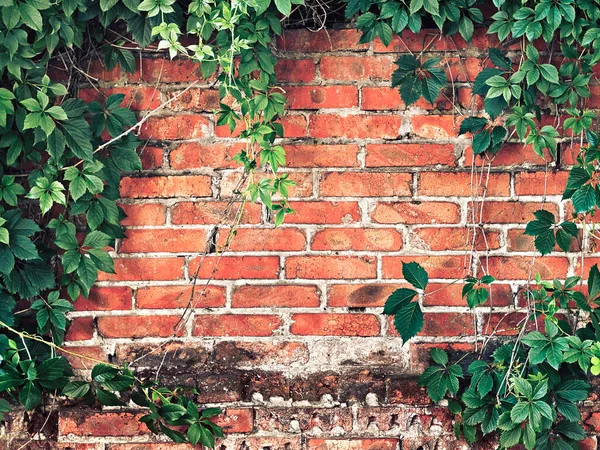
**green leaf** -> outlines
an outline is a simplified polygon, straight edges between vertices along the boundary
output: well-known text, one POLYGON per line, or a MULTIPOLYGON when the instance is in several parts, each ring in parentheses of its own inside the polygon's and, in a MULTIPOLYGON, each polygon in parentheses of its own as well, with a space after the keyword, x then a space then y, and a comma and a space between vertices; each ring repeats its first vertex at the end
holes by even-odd
POLYGON ((395 314, 394 325, 401 336, 404 342, 406 342, 416 335, 422 328, 424 323, 423 318, 423 314, 419 305, 417 302, 411 302, 406 305, 395 314))
POLYGON ((413 290, 404 288, 400 288, 392 293, 387 299, 384 307, 383 314, 390 315, 394 315, 399 309, 403 307, 413 299, 418 293, 413 290))
POLYGON ((291 0, 275 0, 275 4, 279 12, 283 14, 285 16, 289 16, 291 12, 291 6, 292 8, 291 0))
POLYGON ((402 262, 402 270, 403 278, 413 286, 424 291, 428 283, 428 275, 426 271, 418 263, 414 262, 406 263, 402 262))
POLYGON ((168 403, 160 407, 157 412, 161 417, 170 422, 174 422, 186 414, 187 412, 186 408, 181 405, 172 403, 168 403))
POLYGON ((40 390, 33 381, 28 381, 19 393, 19 400, 26 410, 30 410, 34 409, 41 404, 42 394, 40 390))
POLYGON ((21 18, 24 23, 34 30, 38 31, 42 31, 43 27, 43 22, 42 17, 38 10, 30 5, 26 3, 19 3, 19 10, 21 18))
POLYGON ((434 362, 444 366, 447 365, 448 361, 448 356, 446 352, 441 349, 437 348, 432 348, 431 351, 431 356, 434 362))

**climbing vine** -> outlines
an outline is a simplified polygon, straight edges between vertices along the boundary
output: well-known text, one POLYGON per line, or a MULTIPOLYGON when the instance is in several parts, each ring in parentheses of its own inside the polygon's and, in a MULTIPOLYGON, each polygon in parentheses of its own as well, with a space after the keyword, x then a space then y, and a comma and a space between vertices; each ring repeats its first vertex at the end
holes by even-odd
POLYGON ((245 168, 238 190, 243 202, 261 200, 273 212, 278 225, 291 210, 286 200, 291 181, 276 172, 285 162, 285 152, 274 140, 284 134, 278 120, 283 113, 285 97, 275 89, 275 58, 270 47, 274 36, 281 33, 280 20, 290 14, 297 0, 216 1, 132 0, 71 1, 67 0, 2 0, 0 27, 0 389, 0 413, 10 412, 16 402, 29 411, 40 406, 50 397, 66 397, 104 406, 125 405, 129 400, 149 410, 141 419, 152 432, 164 434, 174 441, 214 447, 215 438, 224 434, 210 419, 222 412, 217 408, 204 408, 195 402, 196 390, 164 387, 157 378, 140 377, 130 366, 103 363, 61 347, 70 323, 68 316, 77 297, 87 297, 100 272, 115 273, 111 252, 116 240, 125 237, 120 221, 126 216, 118 204, 120 174, 142 169, 136 150, 142 143, 137 136, 144 122, 164 105, 139 117, 127 107, 122 94, 108 96, 104 101, 87 103, 77 98, 78 81, 89 82, 83 62, 92 49, 100 49, 107 70, 118 66, 132 74, 136 69, 135 53, 156 41, 158 49, 200 62, 203 78, 216 77, 221 100, 217 123, 238 131, 248 145, 235 159, 245 168), (76 379, 68 358, 84 358, 96 363, 88 380, 76 379), (69 76, 66 84, 53 81, 49 74, 52 66, 65 67, 69 76), (196 36, 197 42, 186 47, 179 42, 181 35, 196 36))
MULTIPOLYGON (((573 240, 580 240, 581 231, 592 241, 598 239, 592 220, 600 204, 600 192, 597 182, 600 137, 591 130, 595 115, 585 108, 595 67, 600 59, 600 3, 596 1, 575 2, 571 0, 546 1, 494 0, 487 33, 497 38, 499 44, 489 49, 486 67, 477 76, 472 87, 473 96, 482 98, 483 110, 464 111, 458 134, 471 136, 474 158, 480 158, 482 169, 510 142, 527 143, 546 164, 556 159, 559 140, 578 142, 581 146, 563 192, 563 200, 571 203, 573 212, 560 224, 551 212, 539 209, 527 226, 524 233, 533 237, 536 250, 543 256, 555 251, 569 251, 573 240)), ((600 290, 597 265, 587 275, 587 297, 582 291, 582 277, 570 277, 565 280, 542 281, 539 276, 529 282, 523 294, 526 306, 513 338, 487 337, 476 353, 463 355, 453 362, 443 349, 432 349, 433 364, 418 379, 434 402, 446 400, 451 412, 456 415, 455 432, 469 443, 476 442, 480 436, 498 432, 501 447, 508 448, 520 444, 529 449, 572 448, 585 438, 577 403, 586 399, 591 387, 586 378, 600 373, 600 319, 596 307, 600 290)), ((364 43, 379 38, 386 46, 406 29, 418 34, 424 22, 434 22, 443 36, 458 34, 468 42, 473 38, 475 24, 484 23, 484 17, 479 8, 485 2, 430 0, 393 1, 348 0, 346 12, 348 18, 355 18, 364 43)), ((433 36, 420 54, 401 55, 392 79, 407 107, 423 97, 431 105, 443 93, 447 80, 441 58, 427 58, 423 53, 437 36, 433 36)), ((423 327, 424 319, 419 300, 427 295, 428 273, 417 263, 403 264, 403 278, 413 287, 396 290, 387 300, 383 313, 394 316, 394 325, 405 342, 416 336, 423 327)), ((463 282, 463 298, 470 309, 488 304, 494 277, 482 263, 478 274, 473 267, 463 282)), ((473 213, 472 228, 480 227, 479 217, 473 213)))

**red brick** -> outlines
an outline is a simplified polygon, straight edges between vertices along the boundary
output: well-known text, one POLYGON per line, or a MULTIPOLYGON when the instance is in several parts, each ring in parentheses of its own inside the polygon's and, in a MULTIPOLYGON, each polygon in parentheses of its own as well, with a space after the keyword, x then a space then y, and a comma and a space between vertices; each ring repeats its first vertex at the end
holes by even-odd
POLYGON ((98 278, 99 281, 143 281, 174 280, 183 278, 183 269, 184 259, 175 257, 161 258, 151 258, 143 257, 141 258, 118 258, 114 260, 115 266, 115 274, 108 274, 101 272, 98 278))
POLYGON ((126 231, 126 238, 121 241, 119 249, 119 253, 144 253, 161 252, 178 253, 189 252, 187 253, 205 251, 207 246, 206 239, 206 230, 202 229, 184 229, 180 228, 174 229, 131 229, 126 231))
POLYGON ((247 285, 236 288, 232 295, 232 302, 231 306, 235 308, 278 307, 318 307, 320 303, 320 299, 319 292, 316 286, 296 285, 247 285))
POLYGON ((516 195, 562 195, 566 187, 569 172, 565 171, 560 172, 548 172, 547 174, 543 172, 538 172, 522 173, 516 174, 515 181, 515 191, 516 195))
MULTIPOLYGON (((474 317, 472 313, 434 313, 424 312, 424 325, 418 336, 466 336, 474 334, 474 317)), ((389 336, 398 336, 399 335, 393 323, 393 317, 389 317, 389 336)))
POLYGON ((400 135, 400 129, 402 125, 402 118, 397 115, 365 115, 365 114, 341 116, 334 114, 314 114, 310 116, 309 131, 310 136, 314 138, 365 138, 388 139, 397 139, 400 135))
POLYGON ((144 203, 142 204, 121 204, 119 205, 124 211, 127 217, 120 223, 125 226, 139 226, 150 225, 155 226, 164 225, 166 221, 166 210, 165 205, 158 203, 144 203))
MULTIPOLYGON (((368 111, 381 111, 405 109, 406 107, 400 96, 398 88, 384 87, 363 87, 361 90, 361 109, 368 111)), ((420 99, 410 106, 424 110, 451 110, 453 106, 447 96, 441 95, 435 100, 433 105, 423 98, 420 99)))
POLYGON ((193 115, 181 115, 175 116, 153 117, 149 118, 141 127, 140 135, 140 139, 168 140, 187 139, 206 137, 210 135, 210 123, 208 119, 201 115, 195 114, 193 115))
MULTIPOLYGON (((525 252, 531 252, 536 251, 534 243, 534 236, 524 235, 524 229, 512 229, 508 230, 507 245, 508 251, 525 252)), ((575 252, 581 251, 580 243, 582 239, 581 233, 579 239, 580 240, 575 239, 571 241, 570 251, 575 252)), ((555 244, 554 251, 562 252, 559 246, 555 244)))
POLYGON ((132 292, 130 287, 102 287, 94 286, 90 291, 90 296, 86 299, 81 296, 75 301, 74 306, 76 311, 123 310, 129 310, 132 306, 132 292))
POLYGON ((369 80, 390 80, 395 67, 393 63, 393 58, 386 56, 323 56, 320 62, 320 69, 321 77, 326 80, 341 80, 346 81, 369 80))
POLYGON ((169 158, 171 167, 178 170, 183 170, 195 168, 209 168, 213 169, 226 168, 236 168, 241 165, 232 159, 236 155, 246 148, 244 143, 224 143, 205 144, 194 142, 190 142, 182 144, 170 152, 169 158))
POLYGON ((366 229, 348 228, 344 229, 336 228, 332 228, 319 231, 314 235, 311 245, 311 250, 332 250, 336 251, 349 250, 362 251, 360 250, 381 251, 399 251, 402 247, 402 235, 397 231, 393 229, 366 229))
MULTIPOLYGON (((483 163, 487 164, 491 161, 492 167, 521 166, 543 165, 545 161, 535 153, 531 145, 517 144, 504 144, 496 155, 491 158, 485 157, 481 155, 475 159, 475 164, 479 166, 483 163)), ((469 146, 465 151, 465 166, 473 166, 473 157, 472 148, 469 146)))
POLYGON ((230 314, 220 315, 200 315, 194 316, 194 323, 193 336, 271 336, 282 324, 281 319, 275 315, 247 315, 243 314, 235 315, 230 314))
POLYGON ((485 230, 485 236, 481 229, 467 228, 462 228, 422 228, 414 229, 410 239, 411 244, 415 248, 437 251, 455 250, 458 251, 471 250, 474 243, 474 248, 481 251, 488 250, 495 250, 500 248, 500 232, 491 230, 485 230), (475 232, 475 242, 473 242, 474 234, 475 232))
MULTIPOLYGON (((534 212, 542 209, 551 212, 557 217, 558 209, 557 205, 553 203, 519 202, 509 201, 505 202, 495 201, 485 201, 483 205, 482 222, 487 223, 504 223, 508 224, 515 223, 527 223, 532 220, 535 220, 534 212)), ((481 206, 478 202, 476 205, 476 219, 478 222, 481 212, 481 206)), ((469 214, 469 220, 472 220, 470 212, 469 214)))
POLYGON ((410 196, 412 193, 411 189, 412 181, 412 174, 404 173, 375 173, 353 172, 328 172, 322 174, 320 185, 320 192, 321 196, 338 197, 352 196, 365 197, 390 196, 410 196))
MULTIPOLYGON (((102 61, 97 59, 90 61, 86 71, 91 76, 98 79, 100 81, 116 81, 120 79, 122 74, 120 66, 116 65, 113 69, 107 70, 102 61)), ((68 74, 64 71, 64 78, 59 78, 62 80, 67 81, 69 78, 68 74)))
POLYGON ((93 338, 94 330, 94 319, 90 317, 91 318, 74 318, 71 323, 69 327, 66 335, 65 340, 69 341, 88 340, 93 338))
POLYGON ((375 278, 377 262, 375 258, 370 256, 360 257, 326 256, 291 256, 286 258, 286 278, 327 279, 348 279, 375 278))
POLYGON ((324 29, 317 32, 313 32, 305 28, 286 30, 281 37, 278 37, 277 42, 278 48, 287 52, 324 52, 340 50, 367 50, 370 44, 359 44, 361 33, 355 29, 336 30, 324 29))
POLYGON ((116 87, 112 88, 102 88, 98 89, 92 88, 79 89, 79 98, 88 103, 94 101, 99 102, 104 105, 108 96, 116 94, 124 94, 125 96, 121 106, 127 108, 137 111, 152 110, 158 108, 161 104, 161 92, 153 87, 116 87))
POLYGON ((105 351, 105 350, 97 346, 69 346, 66 350, 71 353, 67 353, 63 350, 58 350, 58 353, 66 358, 74 369, 82 369, 89 370, 99 362, 108 362, 108 356, 105 351))
POLYGON ((163 164, 163 149, 159 147, 149 146, 143 146, 140 151, 139 154, 142 165, 143 170, 151 170, 161 168, 163 164))
POLYGON ((380 332, 380 325, 377 316, 370 314, 354 314, 342 313, 338 314, 331 313, 327 314, 294 314, 292 317, 291 333, 298 335, 341 336, 377 336, 380 332))
POLYGON ((313 81, 315 78, 315 73, 316 69, 315 62, 311 59, 279 59, 275 67, 275 72, 279 82, 303 83, 313 81))
POLYGON ((412 143, 414 144, 371 144, 367 146, 366 167, 413 167, 435 165, 455 166, 454 145, 450 144, 412 143))
MULTIPOLYGON (((433 283, 429 283, 426 290, 426 294, 423 298, 423 306, 467 306, 466 300, 462 295, 462 291, 464 284, 460 283, 451 284, 433 283)), ((510 285, 504 285, 495 283, 490 286, 490 300, 482 306, 484 307, 495 306, 508 306, 513 304, 513 296, 510 285)))
POLYGON ((212 111, 219 108, 220 100, 220 96, 218 90, 214 89, 200 88, 190 88, 185 91, 181 90, 172 91, 168 93, 169 100, 172 100, 168 107, 175 111, 190 111, 197 112, 212 111))
POLYGON ((413 261, 421 264, 428 273, 430 279, 441 278, 447 278, 454 279, 464 277, 468 272, 465 267, 469 260, 463 256, 457 256, 453 255, 451 256, 385 256, 382 258, 383 274, 383 278, 402 279, 402 262, 408 263, 413 261))
MULTIPOLYGON (((169 337, 175 335, 175 325, 180 321, 180 316, 159 316, 154 315, 150 316, 110 316, 98 318, 98 332, 107 338, 131 338, 154 337, 169 337)), ((182 335, 183 329, 181 329, 176 335, 182 335)))
MULTIPOLYGON (((307 124, 306 117, 301 114, 288 114, 280 120, 280 122, 284 129, 284 136, 287 138, 298 138, 307 137, 307 124)), ((238 124, 232 133, 227 125, 215 126, 215 136, 227 138, 235 137, 239 137, 244 128, 243 124, 238 124)))
POLYGON ((301 109, 299 110, 330 108, 349 108, 358 106, 358 89, 353 86, 298 86, 294 87, 285 87, 287 102, 286 107, 290 109, 301 109))
POLYGON ((208 256, 203 259, 200 257, 195 259, 190 262, 190 276, 194 276, 201 260, 202 264, 197 276, 202 279, 207 279, 212 276, 215 279, 226 279, 230 280, 245 279, 271 279, 278 278, 279 270, 279 256, 208 256))
POLYGON ((446 72, 448 80, 451 80, 459 82, 465 82, 474 81, 479 73, 485 68, 491 66, 488 60, 472 57, 466 57, 463 56, 457 57, 444 58, 440 64, 440 67, 443 68, 446 72))
POLYGON ((358 161, 357 157, 359 150, 358 145, 310 145, 304 144, 300 145, 285 145, 286 155, 286 167, 305 167, 309 168, 318 167, 354 167, 358 166, 358 161))
MULTIPOLYGON (((151 286, 138 288, 136 294, 136 308, 141 309, 157 309, 184 308, 188 306, 192 295, 192 285, 184 286, 151 286)), ((198 282, 194 290, 194 301, 191 303, 198 308, 206 308, 221 307, 225 305, 225 288, 218 286, 210 286, 206 288, 204 283, 198 282)))
POLYGON ((136 64, 137 68, 134 74, 128 74, 127 77, 130 81, 154 83, 159 82, 163 83, 182 82, 190 82, 197 81, 202 78, 200 64, 192 61, 191 59, 185 58, 175 60, 163 59, 152 59, 144 58, 140 68, 139 59, 136 64))
POLYGON ((62 411, 59 415, 59 434, 62 436, 72 435, 79 436, 101 437, 108 436, 137 436, 151 433, 139 419, 143 414, 139 413, 119 412, 97 412, 89 410, 73 410, 71 411, 62 411))
POLYGON ((523 280, 534 279, 536 274, 540 273, 542 279, 547 280, 554 278, 565 278, 567 274, 569 263, 568 259, 563 257, 552 257, 546 256, 542 258, 538 256, 535 260, 535 262, 532 266, 533 261, 532 257, 513 256, 509 257, 492 256, 486 259, 489 269, 489 273, 497 279, 504 280, 523 280))
POLYGON ((560 149, 561 163, 563 165, 570 166, 575 164, 577 158, 581 151, 581 145, 577 143, 570 144, 564 143, 566 144, 562 144, 560 149))
POLYGON ((311 450, 395 450, 398 445, 398 440, 390 438, 388 439, 349 439, 309 439, 308 444, 308 449, 311 450))
POLYGON ((372 214, 373 221, 377 223, 394 224, 398 223, 405 224, 451 223, 458 223, 461 219, 460 206, 456 204, 447 202, 378 202, 372 214))
POLYGON ((328 286, 328 306, 335 307, 354 307, 358 308, 369 307, 379 307, 384 305, 391 292, 403 286, 396 284, 384 284, 380 283, 362 284, 336 284, 328 286))
POLYGON ((457 136, 458 125, 456 124, 453 116, 449 115, 439 116, 441 115, 428 115, 424 116, 411 116, 412 132, 415 136, 430 139, 441 139, 452 138, 457 136))
POLYGON ((357 202, 336 202, 321 201, 317 202, 290 202, 290 206, 296 213, 286 216, 285 222, 289 224, 348 224, 360 221, 360 211, 357 202))
MULTIPOLYGON (((299 198, 312 196, 313 192, 313 174, 310 172, 293 172, 289 174, 288 179, 294 182, 294 186, 289 187, 289 198, 299 198)), ((221 180, 220 187, 220 195, 222 198, 227 197, 231 197, 235 195, 235 191, 239 189, 239 182, 242 176, 241 172, 237 171, 235 172, 229 172, 224 174, 221 180)), ((257 182, 264 178, 271 179, 273 174, 262 174, 254 173, 254 181, 257 182)))
MULTIPOLYGON (((297 251, 306 249, 306 235, 300 230, 292 228, 267 228, 263 229, 241 228, 237 228, 229 246, 229 251, 297 251)), ((225 246, 230 230, 226 228, 219 229, 218 241, 218 245, 225 246)))
MULTIPOLYGON (((417 191, 419 195, 434 196, 471 196, 473 191, 481 195, 485 186, 484 182, 482 186, 472 185, 471 173, 452 173, 424 172, 419 174, 419 181, 417 191)), ((506 196, 510 195, 510 178, 509 174, 501 174, 491 173, 487 185, 486 196, 506 196)))
MULTIPOLYGON (((197 224, 201 225, 223 223, 232 223, 227 221, 233 221, 240 206, 240 203, 234 203, 230 209, 228 202, 214 201, 201 201, 199 202, 184 202, 176 204, 173 208, 171 214, 172 223, 176 225, 192 225, 197 224)), ((253 203, 246 203, 241 218, 240 223, 244 224, 249 223, 257 224, 261 222, 261 208, 259 204, 253 203)))
POLYGON ((136 198, 156 198, 160 197, 164 198, 184 196, 203 197, 211 196, 212 192, 211 185, 211 177, 204 175, 191 175, 189 176, 163 176, 135 178, 127 177, 122 178, 121 183, 121 194, 123 197, 136 198))

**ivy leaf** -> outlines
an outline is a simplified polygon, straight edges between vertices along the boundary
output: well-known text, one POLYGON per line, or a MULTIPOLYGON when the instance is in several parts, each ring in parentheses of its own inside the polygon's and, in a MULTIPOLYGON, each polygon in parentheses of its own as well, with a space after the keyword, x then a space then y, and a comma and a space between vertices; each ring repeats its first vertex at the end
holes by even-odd
POLYGON ((275 0, 275 4, 279 12, 283 14, 285 16, 289 16, 291 12, 291 6, 292 8, 291 0, 275 0))
POLYGON ((418 293, 411 289, 401 288, 394 291, 387 299, 384 307, 383 314, 388 315, 392 315, 396 314, 398 310, 404 306, 414 298, 418 293))
POLYGON ((33 381, 27 381, 25 385, 19 393, 19 400, 26 410, 30 410, 34 409, 41 404, 42 394, 40 390, 33 381))
POLYGON ((405 306, 398 310, 395 316, 394 323, 395 327, 401 336, 404 342, 406 342, 416 335, 422 328, 424 323, 423 314, 419 305, 417 302, 412 302, 405 305, 405 306))
POLYGON ((419 264, 415 262, 406 263, 402 262, 402 273, 405 280, 418 289, 425 290, 428 283, 428 275, 426 271, 419 264))

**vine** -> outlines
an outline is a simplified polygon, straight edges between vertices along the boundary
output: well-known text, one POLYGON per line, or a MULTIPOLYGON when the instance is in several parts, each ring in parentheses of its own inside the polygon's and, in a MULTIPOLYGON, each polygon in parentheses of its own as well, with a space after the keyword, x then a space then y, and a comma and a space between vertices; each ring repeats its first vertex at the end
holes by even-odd
MULTIPOLYGON (((214 447, 216 437, 223 437, 222 429, 209 420, 222 412, 216 408, 204 408, 194 401, 195 389, 162 387, 158 378, 140 378, 129 365, 107 364, 62 348, 74 301, 80 296, 87 297, 100 272, 114 273, 114 262, 109 251, 118 239, 126 237, 120 222, 125 216, 118 203, 120 174, 142 169, 136 150, 142 143, 136 136, 144 122, 173 99, 139 118, 124 105, 124 95, 110 95, 105 101, 88 103, 76 98, 78 77, 93 81, 77 63, 95 47, 101 48, 108 71, 117 66, 132 74, 137 68, 134 53, 157 41, 157 50, 166 50, 172 58, 183 55, 201 64, 203 78, 214 77, 218 83, 221 102, 216 125, 227 125, 232 133, 237 129, 247 146, 234 158, 244 167, 237 195, 243 202, 261 200, 274 214, 274 224, 280 224, 291 210, 287 202, 287 191, 294 183, 276 172, 285 162, 285 150, 274 141, 284 133, 278 120, 284 112, 285 96, 276 90, 275 61, 271 48, 273 37, 281 32, 281 18, 289 15, 299 0, 266 0, 244 1, 196 0, 184 5, 173 0, 103 0, 99 2, 30 0, 22 2, 3 0, 0 27, 0 314, 0 404, 0 413, 10 412, 15 401, 29 411, 43 404, 47 397, 70 397, 91 405, 118 406, 130 401, 150 411, 140 419, 152 432, 165 434, 170 440, 214 447), (76 379, 66 355, 96 362, 89 381, 76 379), (69 70, 68 86, 52 81, 48 73, 52 64, 61 63, 69 70), (178 41, 182 35, 198 38, 195 44, 184 46, 178 41)), ((178 326, 190 318, 184 315, 178 326)))

